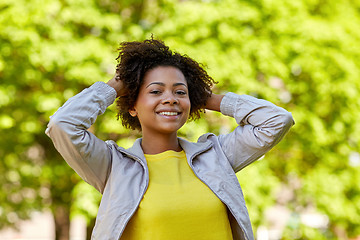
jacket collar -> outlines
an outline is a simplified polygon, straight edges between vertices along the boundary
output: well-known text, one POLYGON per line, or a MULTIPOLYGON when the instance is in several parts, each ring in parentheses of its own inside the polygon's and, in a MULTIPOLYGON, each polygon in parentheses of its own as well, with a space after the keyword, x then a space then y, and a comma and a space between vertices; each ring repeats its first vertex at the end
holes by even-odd
MULTIPOLYGON (((190 163, 190 162, 194 156, 203 152, 209 149, 212 145, 213 144, 209 141, 198 142, 196 143, 187 141, 187 140, 178 137, 180 146, 181 146, 186 154, 188 162, 190 163)), ((121 149, 121 151, 130 157, 136 160, 140 160, 142 162, 146 164, 146 162, 143 150, 142 151, 141 144, 142 138, 138 138, 134 143, 133 146, 127 149, 121 149)))
POLYGON ((188 163, 191 165, 191 162, 194 157, 199 154, 211 148, 212 144, 212 142, 208 141, 193 143, 195 142, 190 142, 184 139, 178 137, 180 145, 183 149, 185 151, 188 163))
POLYGON ((129 156, 130 157, 136 160, 138 160, 144 163, 146 163, 145 157, 142 149, 141 144, 142 138, 137 138, 133 145, 133 146, 127 149, 122 149, 122 152, 129 156))

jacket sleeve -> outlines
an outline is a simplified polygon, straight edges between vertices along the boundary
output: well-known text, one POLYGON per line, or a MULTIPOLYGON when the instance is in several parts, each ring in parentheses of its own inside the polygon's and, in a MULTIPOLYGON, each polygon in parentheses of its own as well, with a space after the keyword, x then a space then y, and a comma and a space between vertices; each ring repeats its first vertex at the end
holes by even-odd
POLYGON ((111 160, 110 150, 106 143, 95 136, 87 130, 95 121, 98 115, 103 114, 108 106, 113 103, 116 97, 116 91, 105 83, 101 82, 97 82, 80 93, 71 98, 51 116, 47 128, 45 132, 52 140, 56 149, 70 166, 78 173, 80 177, 93 186, 102 193, 111 168, 111 160))
POLYGON ((246 95, 238 95, 230 92, 225 95, 221 103, 220 109, 223 114, 234 118, 239 126, 232 132, 228 134, 218 136, 219 142, 223 151, 229 160, 235 172, 237 172, 259 158, 267 152, 281 140, 294 123, 291 113, 267 101, 259 99, 246 95))

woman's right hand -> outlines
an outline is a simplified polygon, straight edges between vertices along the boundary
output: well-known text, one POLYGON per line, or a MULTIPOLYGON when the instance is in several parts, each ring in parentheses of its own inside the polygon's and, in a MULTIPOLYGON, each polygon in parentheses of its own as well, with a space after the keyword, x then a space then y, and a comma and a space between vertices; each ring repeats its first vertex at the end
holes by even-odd
POLYGON ((117 96, 115 97, 118 97, 126 95, 125 92, 124 85, 122 81, 121 82, 120 78, 115 75, 114 74, 113 78, 108 81, 107 84, 115 89, 117 93, 117 96))

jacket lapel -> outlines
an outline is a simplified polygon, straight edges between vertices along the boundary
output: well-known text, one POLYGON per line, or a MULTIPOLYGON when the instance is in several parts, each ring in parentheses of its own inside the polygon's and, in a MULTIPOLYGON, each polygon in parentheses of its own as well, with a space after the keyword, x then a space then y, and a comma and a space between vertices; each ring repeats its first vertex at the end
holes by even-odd
POLYGON ((137 138, 133 145, 133 146, 127 149, 122 149, 124 148, 119 149, 120 151, 129 157, 146 165, 146 160, 144 154, 144 153, 141 147, 141 143, 142 139, 141 138, 137 138))
POLYGON ((181 146, 185 152, 186 154, 187 160, 190 166, 192 165, 191 162, 193 158, 199 154, 204 152, 208 150, 212 147, 213 143, 209 141, 201 142, 193 143, 195 142, 190 142, 184 139, 180 138, 178 138, 181 146))

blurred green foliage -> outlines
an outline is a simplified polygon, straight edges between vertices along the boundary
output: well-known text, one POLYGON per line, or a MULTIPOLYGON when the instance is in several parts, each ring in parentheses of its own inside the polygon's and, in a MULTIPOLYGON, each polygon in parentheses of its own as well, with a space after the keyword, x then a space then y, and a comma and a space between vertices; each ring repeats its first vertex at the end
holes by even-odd
MULTIPOLYGON (((57 209, 66 208, 68 214, 82 214, 90 220, 95 216, 100 195, 83 183, 61 158, 44 132, 49 117, 70 97, 96 81, 107 81, 114 72, 117 45, 124 40, 142 40, 152 35, 163 40, 172 48, 188 55, 205 65, 210 75, 220 83, 213 90, 218 93, 232 92, 248 94, 269 100, 293 113, 296 125, 281 143, 261 160, 240 172, 238 176, 244 191, 255 232, 259 226, 272 227, 264 213, 273 206, 284 206, 290 213, 281 239, 341 239, 360 235, 360 110, 360 62, 360 0, 305 0, 280 2, 275 0, 210 0, 206 1, 144 0, 113 1, 109 0, 28 0, 3 0, 0 4, 0 153, 0 227, 16 224, 19 219, 26 218, 33 209, 51 208, 55 217, 59 215, 57 209), (301 215, 310 211, 324 215, 329 220, 325 227, 312 227, 301 221, 301 215)), ((122 146, 129 147, 139 134, 125 129, 116 120, 116 108, 112 105, 91 129, 101 139, 113 139, 122 146)), ((189 123, 181 129, 180 135, 191 140, 209 131, 219 134, 228 132, 235 127, 235 121, 208 111, 199 121, 189 123)))

